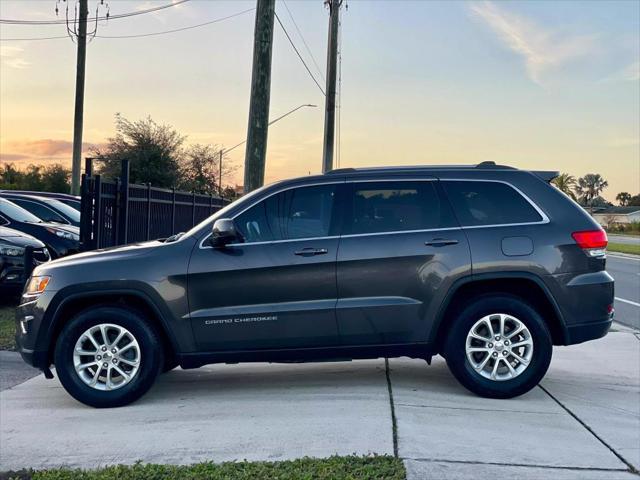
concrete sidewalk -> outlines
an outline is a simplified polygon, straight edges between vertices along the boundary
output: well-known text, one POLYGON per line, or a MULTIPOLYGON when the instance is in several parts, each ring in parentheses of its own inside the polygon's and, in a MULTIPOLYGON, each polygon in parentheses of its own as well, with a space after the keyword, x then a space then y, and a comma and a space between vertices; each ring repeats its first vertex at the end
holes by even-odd
POLYGON ((57 380, 47 381, 40 376, 0 393, 0 471, 30 467, 35 469, 62 465, 90 468, 117 463, 149 462, 186 464, 203 461, 248 460, 286 460, 303 456, 324 457, 334 454, 397 454, 405 460, 410 479, 468 479, 502 475, 523 478, 596 479, 639 479, 629 469, 640 469, 640 339, 631 331, 609 333, 603 340, 555 350, 551 369, 540 387, 514 400, 479 399, 459 386, 439 357, 430 368, 422 361, 392 358, 387 372, 384 359, 344 363, 215 365, 189 371, 178 370, 162 376, 150 393, 133 405, 119 409, 97 410, 79 404, 64 392, 57 380))

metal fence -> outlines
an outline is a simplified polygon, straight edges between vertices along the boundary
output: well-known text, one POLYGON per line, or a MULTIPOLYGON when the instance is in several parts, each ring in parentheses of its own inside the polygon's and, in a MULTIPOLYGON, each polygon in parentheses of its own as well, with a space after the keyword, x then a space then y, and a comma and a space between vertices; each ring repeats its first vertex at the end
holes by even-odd
POLYGON ((185 231, 213 214, 229 202, 217 196, 198 194, 129 183, 129 161, 123 161, 121 177, 111 181, 104 181, 100 175, 93 175, 92 159, 87 159, 81 185, 81 224, 80 228, 81 246, 84 251, 156 239, 166 238, 174 234, 185 231))

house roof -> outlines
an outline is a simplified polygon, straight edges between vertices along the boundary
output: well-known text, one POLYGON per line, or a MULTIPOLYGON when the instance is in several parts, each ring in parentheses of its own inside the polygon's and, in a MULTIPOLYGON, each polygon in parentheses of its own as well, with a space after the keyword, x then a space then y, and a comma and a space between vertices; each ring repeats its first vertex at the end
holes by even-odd
POLYGON ((615 206, 609 207, 599 209, 593 213, 599 215, 627 215, 635 213, 640 211, 640 206, 615 206))

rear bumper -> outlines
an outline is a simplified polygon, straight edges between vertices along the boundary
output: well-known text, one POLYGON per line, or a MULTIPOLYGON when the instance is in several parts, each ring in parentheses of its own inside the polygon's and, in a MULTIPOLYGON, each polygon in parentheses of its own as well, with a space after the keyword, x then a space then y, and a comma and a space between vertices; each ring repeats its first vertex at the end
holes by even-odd
POLYGON ((573 325, 568 327, 567 332, 568 337, 567 341, 567 345, 582 343, 586 341, 593 340, 604 337, 608 332, 612 324, 612 319, 600 322, 593 322, 573 325))
POLYGON ((613 319, 614 285, 614 280, 605 270, 593 272, 574 274, 563 274, 551 276, 549 286, 559 308, 563 320, 565 331, 564 345, 576 344, 603 337, 608 331, 613 319))

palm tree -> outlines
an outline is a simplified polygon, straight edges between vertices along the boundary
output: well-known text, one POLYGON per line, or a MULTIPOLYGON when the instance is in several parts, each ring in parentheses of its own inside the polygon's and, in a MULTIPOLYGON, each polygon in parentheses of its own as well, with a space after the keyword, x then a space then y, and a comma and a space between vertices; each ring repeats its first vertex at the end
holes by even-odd
POLYGON ((567 173, 562 173, 551 182, 561 191, 572 198, 574 200, 576 200, 576 197, 574 193, 574 190, 576 186, 576 181, 575 177, 567 173))
POLYGON ((576 193, 580 196, 585 205, 589 206, 590 213, 592 213, 592 203, 608 185, 608 182, 599 174, 592 174, 590 173, 578 179, 577 185, 575 189, 576 193))
POLYGON ((620 206, 628 206, 632 198, 631 194, 627 192, 621 192, 616 196, 616 200, 619 202, 620 206))

